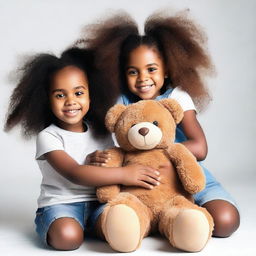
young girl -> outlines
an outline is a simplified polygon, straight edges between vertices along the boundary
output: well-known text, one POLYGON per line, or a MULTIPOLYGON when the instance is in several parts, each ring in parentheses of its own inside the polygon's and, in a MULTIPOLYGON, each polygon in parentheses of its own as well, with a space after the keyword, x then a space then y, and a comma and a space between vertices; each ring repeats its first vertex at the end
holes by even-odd
MULTIPOLYGON (((205 160, 207 153, 207 142, 203 131, 197 119, 196 105, 198 109, 202 109, 208 102, 210 98, 203 82, 204 74, 210 74, 213 69, 210 58, 205 48, 206 38, 201 29, 183 14, 167 17, 158 13, 149 17, 145 23, 145 35, 139 35, 137 24, 126 14, 118 15, 106 20, 102 24, 92 25, 93 35, 84 40, 87 46, 95 51, 96 64, 101 71, 102 80, 112 83, 121 84, 121 96, 118 103, 129 104, 139 100, 173 98, 179 102, 184 111, 184 117, 176 132, 176 142, 182 143, 194 154, 198 161, 205 160), (109 80, 107 74, 111 74, 109 80)), ((207 184, 205 189, 194 196, 195 202, 209 211, 215 221, 214 236, 221 237, 228 237, 239 227, 240 217, 233 199, 207 169, 203 167, 206 177, 207 184)))
POLYGON ((36 145, 36 159, 42 174, 41 192, 38 201, 38 208, 35 221, 37 233, 44 242, 58 250, 70 250, 78 248, 84 240, 84 229, 93 228, 99 216, 103 212, 104 205, 98 203, 95 193, 95 186, 118 184, 135 185, 150 189, 158 183, 158 172, 148 167, 140 166, 134 166, 119 168, 108 168, 85 165, 86 155, 94 150, 108 148, 113 144, 103 125, 103 117, 111 103, 110 98, 105 96, 106 92, 96 80, 94 76, 98 77, 88 64, 92 62, 89 51, 73 48, 64 52, 60 58, 47 54, 41 54, 36 56, 24 66, 22 76, 11 97, 10 106, 5 127, 7 131, 18 124, 22 124, 24 135, 38 134, 36 145))

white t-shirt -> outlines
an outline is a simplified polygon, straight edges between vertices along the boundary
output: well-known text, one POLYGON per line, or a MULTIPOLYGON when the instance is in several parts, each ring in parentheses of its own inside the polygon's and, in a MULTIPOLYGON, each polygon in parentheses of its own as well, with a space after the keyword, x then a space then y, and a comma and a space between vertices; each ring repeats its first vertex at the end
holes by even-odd
POLYGON ((184 112, 188 110, 195 110, 196 112, 196 109, 192 99, 189 94, 178 87, 177 87, 175 88, 174 88, 170 95, 169 94, 168 98, 175 99, 181 106, 184 112))
POLYGON ((38 207, 43 207, 56 204, 97 200, 95 192, 95 187, 77 185, 71 182, 56 171, 45 159, 44 154, 56 150, 63 150, 73 158, 79 164, 85 164, 86 155, 96 150, 102 150, 113 146, 113 142, 110 135, 105 139, 96 139, 92 136, 92 132, 90 126, 86 132, 81 133, 66 131, 52 124, 38 134, 36 144, 36 159, 42 174, 41 192, 38 201, 38 207))

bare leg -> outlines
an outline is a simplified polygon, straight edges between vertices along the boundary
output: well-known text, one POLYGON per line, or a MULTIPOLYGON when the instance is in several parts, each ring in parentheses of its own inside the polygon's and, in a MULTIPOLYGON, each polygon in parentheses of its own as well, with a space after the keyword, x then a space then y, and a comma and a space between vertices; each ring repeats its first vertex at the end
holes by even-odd
POLYGON ((236 207, 232 204, 227 201, 221 200, 213 200, 204 204, 203 207, 205 207, 211 215, 213 217, 214 223, 214 227, 213 236, 220 237, 227 237, 237 230, 240 224, 240 216, 238 211, 236 207))
POLYGON ((49 229, 47 236, 47 241, 49 245, 58 250, 74 250, 80 247, 84 239, 84 233, 82 228, 78 222, 72 218, 59 218, 52 223, 49 229))

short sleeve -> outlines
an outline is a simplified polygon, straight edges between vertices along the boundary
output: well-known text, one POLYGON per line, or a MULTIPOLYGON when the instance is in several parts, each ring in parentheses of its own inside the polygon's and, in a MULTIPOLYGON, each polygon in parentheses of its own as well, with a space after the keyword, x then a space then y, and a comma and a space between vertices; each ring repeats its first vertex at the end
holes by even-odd
POLYGON ((60 136, 51 132, 45 131, 43 131, 38 134, 36 142, 36 157, 34 157, 38 160, 44 160, 44 154, 55 150, 64 150, 64 146, 62 140, 60 136))
POLYGON ((192 99, 188 93, 182 90, 178 87, 174 88, 174 89, 169 97, 170 98, 175 99, 181 106, 184 112, 189 110, 193 110, 197 111, 194 104, 192 99))
POLYGON ((122 95, 120 95, 117 100, 115 104, 124 104, 123 98, 122 95))

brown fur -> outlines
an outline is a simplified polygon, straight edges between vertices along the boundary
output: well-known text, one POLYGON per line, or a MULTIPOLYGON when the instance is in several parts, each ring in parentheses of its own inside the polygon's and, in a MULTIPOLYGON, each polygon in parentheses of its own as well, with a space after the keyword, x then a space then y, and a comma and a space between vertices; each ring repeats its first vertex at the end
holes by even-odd
POLYGON ((156 102, 152 100, 140 101, 126 107, 122 105, 116 105, 109 110, 106 117, 106 122, 111 131, 114 131, 118 142, 122 148, 117 148, 110 150, 113 157, 110 166, 123 166, 135 164, 140 164, 151 167, 160 171, 161 180, 159 185, 150 190, 138 187, 114 186, 102 187, 97 190, 97 195, 100 201, 104 202, 108 202, 106 210, 103 214, 104 219, 110 206, 117 204, 124 204, 134 209, 138 216, 141 222, 141 239, 149 232, 159 228, 160 232, 166 236, 174 247, 175 245, 171 233, 173 220, 182 209, 196 209, 202 212, 208 220, 210 229, 209 236, 210 238, 213 227, 213 222, 209 213, 204 209, 194 204, 191 194, 201 191, 205 185, 205 178, 201 168, 192 154, 181 144, 174 144, 174 140, 176 125, 182 118, 182 110, 175 100, 167 99, 156 102), (161 130, 163 134, 161 141, 156 147, 150 150, 139 150, 130 144, 127 134, 132 124, 143 122, 151 122, 158 120, 158 126, 161 130), (160 167, 165 165, 170 165, 169 171, 160 167))

